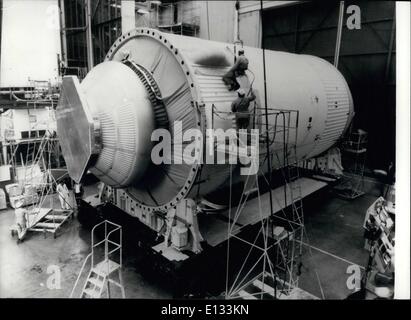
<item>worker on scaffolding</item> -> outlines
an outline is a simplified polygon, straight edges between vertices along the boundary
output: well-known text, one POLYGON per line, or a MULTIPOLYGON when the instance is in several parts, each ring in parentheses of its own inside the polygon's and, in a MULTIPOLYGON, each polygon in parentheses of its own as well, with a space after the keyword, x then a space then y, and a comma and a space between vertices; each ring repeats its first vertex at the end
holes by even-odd
POLYGON ((69 191, 67 187, 64 182, 59 182, 57 185, 56 190, 58 194, 60 202, 61 208, 61 209, 66 210, 70 209, 69 200, 69 191))
POLYGON ((24 202, 21 198, 20 200, 16 201, 14 207, 15 205, 15 230, 17 233, 18 240, 17 241, 18 243, 22 241, 24 238, 27 232, 27 211, 23 206, 24 202))
POLYGON ((231 106, 231 111, 235 114, 236 122, 237 129, 247 129, 249 125, 250 118, 250 114, 249 109, 250 103, 256 99, 256 97, 251 88, 247 97, 244 89, 241 88, 236 91, 238 96, 232 103, 231 106))
MULTIPOLYGON (((249 109, 250 103, 256 99, 256 97, 251 88, 250 89, 248 95, 246 96, 245 90, 241 88, 237 90, 238 97, 232 102, 231 107, 231 111, 235 114, 236 126, 238 133, 240 129, 248 129, 250 120, 250 113, 249 109)), ((248 145, 248 140, 246 136, 245 144, 248 145)))
POLYGON ((248 60, 245 56, 244 54, 244 50, 240 48, 239 52, 239 56, 237 58, 235 63, 223 77, 223 81, 228 87, 229 85, 229 91, 231 91, 236 90, 240 88, 240 86, 237 81, 236 78, 240 76, 244 76, 245 72, 248 68, 249 61, 248 60))

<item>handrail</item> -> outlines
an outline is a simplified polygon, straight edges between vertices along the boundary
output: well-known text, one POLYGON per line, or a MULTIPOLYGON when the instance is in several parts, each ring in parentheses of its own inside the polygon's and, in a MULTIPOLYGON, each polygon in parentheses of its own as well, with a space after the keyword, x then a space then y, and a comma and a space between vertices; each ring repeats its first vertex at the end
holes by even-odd
POLYGON ((108 240, 111 234, 116 231, 120 230, 120 228, 116 228, 112 230, 107 234, 106 239, 108 240))
MULTIPOLYGON (((78 276, 69 297, 72 298, 75 290, 77 287, 81 276, 84 270, 85 266, 90 258, 91 256, 91 268, 94 268, 94 248, 104 243, 105 245, 104 251, 105 255, 104 259, 109 261, 109 255, 113 253, 118 250, 120 250, 120 268, 122 264, 122 230, 120 225, 111 222, 107 220, 104 220, 97 224, 93 227, 91 232, 92 236, 91 243, 91 253, 87 255, 87 256, 81 268, 78 276), (105 232, 104 239, 94 244, 94 233, 98 227, 102 226, 104 225, 105 232), (119 243, 109 239, 112 234, 117 231, 120 231, 120 236, 119 243), (112 244, 116 247, 108 252, 108 243, 112 244), (108 225, 114 226, 113 230, 107 232, 108 225)), ((109 270, 109 265, 107 262, 107 267, 109 270)), ((107 270, 107 276, 109 271, 107 270)))
MULTIPOLYGON (((113 241, 109 240, 110 236, 115 232, 121 230, 121 228, 120 226, 113 223, 110 224, 117 226, 115 228, 105 235, 105 258, 108 259, 110 254, 121 248, 121 246, 117 245, 118 244, 113 241), (108 250, 108 244, 109 242, 116 245, 118 247, 113 250, 109 251, 108 250)), ((109 265, 107 262, 107 276, 109 273, 109 265)), ((120 259, 120 266, 121 264, 121 258, 120 259)), ((109 221, 106 222, 110 223, 109 221)), ((121 256, 121 254, 119 255, 121 256)))
POLYGON ((92 237, 91 238, 91 245, 92 253, 91 251, 92 259, 91 257, 92 265, 92 269, 94 266, 94 250, 93 250, 95 246, 94 243, 94 232, 96 229, 98 227, 103 224, 105 224, 106 220, 103 221, 95 225, 92 229, 91 233, 92 237))
POLYGON ((93 249, 94 248, 105 242, 105 239, 104 239, 99 242, 93 245, 93 249))
POLYGON ((119 246, 119 244, 113 241, 109 240, 107 240, 108 242, 114 245, 119 246))
POLYGON ((73 295, 76 287, 77 287, 78 282, 80 278, 84 268, 89 258, 91 257, 92 253, 90 253, 86 258, 81 268, 78 276, 71 292, 69 298, 72 298, 73 295))
MULTIPOLYGON (((297 114, 298 112, 298 110, 279 109, 273 108, 267 110, 273 111, 271 113, 267 113, 268 115, 288 114, 297 114)), ((238 112, 226 111, 220 111, 216 110, 216 108, 214 104, 214 113, 219 114, 223 114, 234 115, 238 113, 243 114, 254 114, 254 110, 252 111, 247 112, 245 111, 238 112)), ((256 107, 252 109, 259 110, 265 110, 265 108, 260 108, 256 107)), ((266 113, 262 113, 265 115, 266 113)))
POLYGON ((105 220, 95 225, 92 229, 92 234, 96 228, 106 222, 108 220, 105 220))
POLYGON ((118 247, 117 248, 117 249, 114 250, 116 250, 119 248, 121 248, 121 244, 119 244, 109 239, 112 233, 117 231, 121 230, 121 228, 118 228, 114 229, 107 234, 106 241, 118 247))
POLYGON ((121 248, 122 247, 118 246, 112 250, 108 252, 108 256, 109 255, 113 253, 121 248))
MULTIPOLYGON (((103 243, 107 244, 106 243, 107 240, 109 235, 114 231, 121 229, 121 226, 115 223, 111 222, 107 220, 104 220, 97 224, 92 228, 92 240, 91 244, 92 250, 92 267, 94 267, 94 248, 102 244, 103 243), (94 241, 94 233, 97 228, 101 226, 102 225, 104 225, 105 229, 104 239, 95 244, 94 241), (114 226, 114 229, 107 234, 107 226, 108 224, 114 226)), ((107 254, 107 250, 105 248, 105 254, 107 254)))

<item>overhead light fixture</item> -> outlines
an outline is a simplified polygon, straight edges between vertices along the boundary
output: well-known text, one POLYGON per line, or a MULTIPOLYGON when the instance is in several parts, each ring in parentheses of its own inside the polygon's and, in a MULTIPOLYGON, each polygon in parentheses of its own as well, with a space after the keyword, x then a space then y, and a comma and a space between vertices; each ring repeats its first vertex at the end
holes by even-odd
POLYGON ((121 8, 121 4, 119 4, 113 3, 115 4, 112 4, 109 6, 120 9, 121 8))
POLYGON ((150 1, 151 4, 156 5, 160 5, 163 3, 160 1, 150 1))

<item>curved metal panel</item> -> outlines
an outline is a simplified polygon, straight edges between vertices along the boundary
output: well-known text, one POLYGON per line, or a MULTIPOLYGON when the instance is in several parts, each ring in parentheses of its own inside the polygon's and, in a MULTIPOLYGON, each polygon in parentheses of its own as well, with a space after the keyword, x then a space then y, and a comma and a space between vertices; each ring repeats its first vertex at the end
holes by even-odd
POLYGON ((63 80, 61 93, 59 102, 56 110, 57 132, 62 150, 71 178, 78 183, 85 172, 93 154, 97 154, 99 150, 94 141, 94 120, 90 111, 85 97, 81 89, 77 77, 71 76, 66 76, 63 80))

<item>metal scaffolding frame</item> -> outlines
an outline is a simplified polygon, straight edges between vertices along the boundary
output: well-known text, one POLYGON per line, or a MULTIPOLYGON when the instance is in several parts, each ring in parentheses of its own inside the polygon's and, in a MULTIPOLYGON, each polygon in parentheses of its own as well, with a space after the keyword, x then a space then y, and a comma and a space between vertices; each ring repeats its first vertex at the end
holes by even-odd
MULTIPOLYGON (((24 179, 18 182, 25 191, 28 188, 33 191, 32 198, 26 206, 27 213, 27 231, 42 232, 45 236, 46 232, 52 233, 55 238, 58 231, 64 223, 72 218, 73 208, 68 198, 64 197, 63 200, 69 209, 56 209, 54 205, 54 195, 58 182, 52 174, 52 160, 56 151, 59 147, 58 141, 54 136, 53 132, 47 131, 45 135, 41 138, 39 146, 35 149, 28 149, 27 152, 25 162, 21 158, 24 170, 24 179), (41 171, 41 175, 37 177, 37 181, 33 181, 33 171, 37 166, 41 171)), ((66 176, 64 175, 59 178, 60 180, 66 176)), ((24 200, 27 196, 22 194, 24 200)), ((13 144, 11 146, 13 151, 13 144)))
MULTIPOLYGON (((46 135, 56 135, 49 130, 54 131, 47 124, 47 128, 38 128, 35 126, 26 131, 21 131, 22 135, 21 139, 13 136, 9 137, 7 132, 2 142, 1 143, 3 155, 3 162, 12 166, 14 169, 19 161, 22 165, 27 165, 27 163, 32 162, 40 144, 46 135), (18 153, 19 146, 25 146, 25 157, 24 159, 20 149, 18 153)), ((44 91, 34 87, 31 90, 25 91, 25 95, 33 99, 28 100, 22 99, 16 97, 18 103, 19 101, 20 107, 16 108, 10 108, 13 109, 36 110, 40 108, 48 108, 53 111, 57 105, 57 100, 53 97, 54 93, 46 96, 46 98, 42 98, 44 91)), ((60 168, 64 161, 61 154, 58 142, 54 151, 52 160, 55 160, 56 167, 60 168)), ((57 137, 52 138, 57 141, 57 137)), ((12 90, 11 94, 14 94, 12 90)))
POLYGON ((178 1, 174 3, 167 3, 156 6, 156 18, 155 16, 156 23, 156 27, 160 30, 164 32, 168 32, 181 35, 192 36, 198 36, 200 25, 200 18, 198 10, 199 10, 198 6, 193 2, 178 1))
POLYGON ((247 176, 238 205, 234 207, 231 202, 232 196, 232 172, 230 176, 230 198, 227 251, 226 290, 226 299, 247 298, 252 299, 269 297, 274 298, 283 298, 291 294, 292 290, 298 286, 299 272, 298 268, 302 254, 302 240, 304 229, 304 222, 301 189, 299 182, 299 170, 297 165, 296 146, 298 131, 298 111, 267 108, 263 109, 254 107, 253 115, 260 111, 259 117, 254 117, 253 127, 265 127, 264 131, 257 138, 261 146, 267 147, 268 152, 262 162, 257 159, 251 159, 260 163, 258 172, 252 176, 247 176), (260 221, 254 225, 256 230, 251 236, 245 232, 245 226, 238 227, 238 222, 251 193, 250 189, 257 192, 260 221), (274 213, 273 202, 280 199, 273 199, 271 177, 272 170, 280 170, 283 181, 284 208, 274 213), (230 246, 232 241, 243 244, 247 249, 241 263, 240 269, 233 273, 230 253, 230 246), (262 190, 268 187, 270 198, 270 211, 268 215, 263 211, 261 203, 262 190), (264 121, 268 116, 275 117, 274 125, 270 126, 264 121), (268 178, 264 173, 262 167, 266 162, 270 164, 268 178), (281 169, 272 165, 274 163, 282 163, 281 169), (254 286, 253 292, 247 292, 247 287, 254 286), (268 139, 258 139, 267 135, 268 139))
POLYGON ((342 142, 342 146, 343 160, 350 160, 348 165, 343 162, 345 169, 339 184, 334 188, 339 196, 351 200, 357 198, 364 194, 364 179, 365 163, 367 155, 368 133, 361 131, 356 131, 352 132, 349 132, 342 142))

